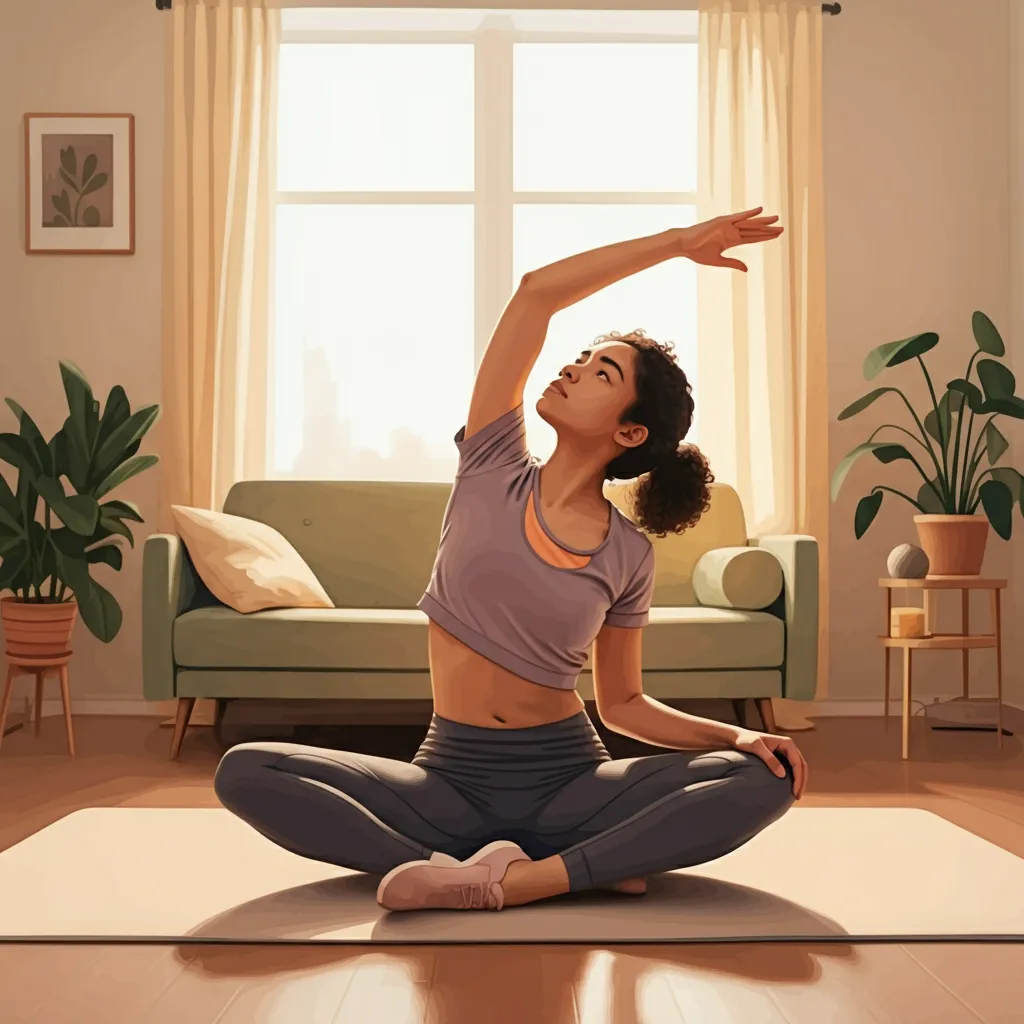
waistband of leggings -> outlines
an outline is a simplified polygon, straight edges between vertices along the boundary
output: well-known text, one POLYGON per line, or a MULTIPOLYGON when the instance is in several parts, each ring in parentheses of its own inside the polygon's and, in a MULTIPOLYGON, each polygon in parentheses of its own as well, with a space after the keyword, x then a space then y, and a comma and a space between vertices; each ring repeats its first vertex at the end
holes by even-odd
POLYGON ((587 713, 581 711, 568 718, 542 725, 519 728, 489 728, 454 722, 434 713, 420 752, 444 757, 465 756, 501 759, 509 757, 563 761, 607 759, 607 752, 587 713))

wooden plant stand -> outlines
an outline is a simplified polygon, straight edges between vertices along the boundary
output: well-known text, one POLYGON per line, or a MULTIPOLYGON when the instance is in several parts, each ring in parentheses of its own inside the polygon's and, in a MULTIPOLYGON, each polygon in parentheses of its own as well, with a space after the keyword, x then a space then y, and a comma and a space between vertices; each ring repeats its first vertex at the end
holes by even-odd
POLYGON ((1002 751, 1002 639, 1000 593, 1007 585, 1007 580, 972 576, 929 576, 919 579, 879 579, 879 586, 886 589, 885 635, 878 636, 885 650, 885 688, 884 711, 885 727, 888 728, 890 685, 890 648, 901 648, 903 652, 902 752, 903 760, 909 759, 910 712, 912 693, 912 655, 914 650, 929 649, 958 650, 962 652, 963 699, 969 700, 969 653, 971 649, 994 648, 996 653, 997 749, 1002 751), (894 588, 919 589, 923 591, 926 636, 919 638, 895 638, 890 636, 892 593, 894 588), (933 619, 932 597, 936 590, 961 590, 962 632, 949 634, 932 633, 931 626, 933 619), (989 590, 991 598, 992 632, 987 634, 970 634, 969 598, 971 590, 989 590))
POLYGON ((35 658, 29 656, 6 654, 8 665, 5 689, 0 710, 0 745, 3 738, 5 724, 13 692, 14 682, 19 675, 34 675, 36 680, 34 708, 34 734, 38 737, 41 725, 41 713, 44 679, 48 673, 56 673, 60 681, 69 752, 74 758, 75 750, 67 666, 73 654, 69 651, 60 655, 35 658))

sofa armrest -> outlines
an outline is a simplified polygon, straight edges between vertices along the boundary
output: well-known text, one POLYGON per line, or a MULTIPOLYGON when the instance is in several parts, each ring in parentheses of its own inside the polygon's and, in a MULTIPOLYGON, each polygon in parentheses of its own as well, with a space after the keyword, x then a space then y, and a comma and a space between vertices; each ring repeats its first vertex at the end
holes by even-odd
POLYGON ((142 597, 143 649, 143 689, 146 700, 166 700, 176 697, 173 645, 174 620, 192 603, 200 583, 190 563, 181 539, 175 534, 152 534, 146 538, 143 549, 143 593, 142 597))
POLYGON ((812 700, 816 695, 818 662, 819 556, 817 539, 806 535, 776 535, 750 539, 749 544, 769 551, 777 557, 782 567, 784 587, 776 602, 768 610, 784 620, 786 628, 786 643, 782 693, 787 699, 812 700))

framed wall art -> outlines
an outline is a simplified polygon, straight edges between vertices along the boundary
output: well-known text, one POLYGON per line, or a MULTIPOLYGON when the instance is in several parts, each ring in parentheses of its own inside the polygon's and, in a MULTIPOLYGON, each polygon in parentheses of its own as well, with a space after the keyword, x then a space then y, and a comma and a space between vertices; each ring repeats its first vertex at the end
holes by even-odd
POLYGON ((25 154, 26 252, 36 254, 134 254, 134 116, 130 114, 31 114, 25 114, 25 154))

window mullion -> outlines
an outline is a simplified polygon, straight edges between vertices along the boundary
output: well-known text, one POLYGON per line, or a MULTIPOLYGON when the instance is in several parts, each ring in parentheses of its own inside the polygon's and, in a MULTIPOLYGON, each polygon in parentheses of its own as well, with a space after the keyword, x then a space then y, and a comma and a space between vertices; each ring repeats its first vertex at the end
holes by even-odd
POLYGON ((508 20, 496 18, 484 24, 475 44, 475 299, 475 367, 479 367, 490 336, 509 298, 513 287, 512 164, 512 36, 502 23, 508 20))

